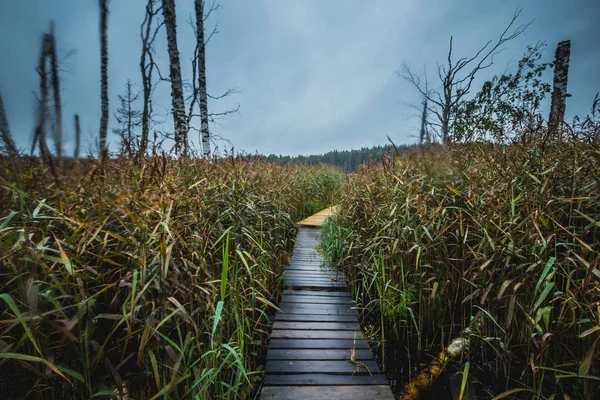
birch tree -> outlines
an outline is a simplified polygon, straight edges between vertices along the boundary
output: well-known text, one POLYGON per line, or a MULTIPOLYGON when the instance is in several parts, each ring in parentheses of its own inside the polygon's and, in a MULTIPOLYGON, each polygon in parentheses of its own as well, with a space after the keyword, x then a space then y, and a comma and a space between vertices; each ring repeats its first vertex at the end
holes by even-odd
POLYGON ((104 158, 105 154, 107 151, 106 143, 108 127, 109 111, 108 88, 108 79, 107 75, 108 61, 108 54, 107 29, 108 7, 107 0, 99 0, 100 10, 100 30, 101 52, 101 114, 99 140, 99 145, 100 159, 104 158))
POLYGON ((140 28, 140 35, 142 42, 142 51, 140 61, 140 66, 142 81, 142 94, 143 104, 141 120, 142 128, 142 132, 140 142, 140 154, 145 154, 148 146, 150 125, 152 118, 152 105, 151 98, 153 87, 153 75, 155 66, 153 55, 153 45, 160 27, 162 27, 163 22, 158 23, 153 29, 152 27, 156 17, 161 10, 159 6, 160 0, 148 0, 146 5, 145 16, 140 28))
POLYGON ((201 125, 201 132, 202 150, 205 157, 210 156, 210 139, 208 113, 207 94, 206 68, 205 64, 206 58, 206 44, 204 38, 204 0, 195 0, 196 28, 196 33, 198 53, 197 63, 198 73, 198 84, 200 97, 199 102, 201 125))
MULTIPOLYGON (((211 32, 207 35, 205 32, 206 21, 210 18, 211 14, 220 8, 216 1, 212 1, 210 6, 206 6, 206 2, 202 0, 195 0, 195 17, 196 21, 190 21, 190 25, 195 26, 196 45, 192 62, 192 71, 193 71, 191 100, 189 104, 188 123, 195 117, 200 117, 201 124, 200 135, 202 146, 202 152, 205 157, 211 156, 211 142, 213 138, 209 130, 209 123, 215 120, 237 112, 239 111, 239 104, 234 108, 221 112, 209 112, 208 107, 208 98, 215 100, 222 99, 236 93, 236 88, 228 90, 220 96, 211 96, 207 90, 206 57, 206 47, 213 36, 218 33, 218 24, 215 25, 211 32), (198 102, 199 114, 193 112, 198 102)), ((189 123, 190 128, 196 129, 189 123)))
POLYGON ((530 23, 516 26, 521 10, 517 10, 504 30, 496 40, 490 40, 471 57, 462 57, 457 60, 454 59, 453 48, 453 36, 450 37, 446 64, 437 64, 437 77, 441 86, 436 90, 426 90, 421 76, 413 71, 407 63, 403 64, 399 73, 400 77, 412 84, 429 103, 429 110, 433 115, 435 121, 429 122, 439 134, 445 144, 451 142, 450 131, 459 105, 470 92, 473 82, 479 72, 490 67, 494 61, 494 56, 498 54, 504 44, 516 38, 526 30, 530 23))
POLYGON ((182 155, 186 156, 188 152, 187 134, 188 130, 188 121, 185 110, 185 104, 178 47, 176 33, 176 24, 175 5, 174 0, 162 0, 162 8, 164 23, 166 30, 168 50, 170 65, 170 72, 172 108, 174 127, 175 151, 176 155, 182 155))
POLYGON ((12 137, 10 130, 8 121, 3 103, 2 97, 0 94, 0 137, 2 140, 3 146, 6 152, 10 156, 18 156, 18 152, 12 137))

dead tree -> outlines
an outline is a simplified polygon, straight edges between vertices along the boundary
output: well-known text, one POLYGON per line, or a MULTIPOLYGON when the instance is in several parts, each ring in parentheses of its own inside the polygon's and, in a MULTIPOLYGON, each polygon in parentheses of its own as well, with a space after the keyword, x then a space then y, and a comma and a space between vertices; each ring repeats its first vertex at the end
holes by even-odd
POLYGON ((200 96, 199 103, 201 123, 201 132, 202 150, 205 157, 210 156, 210 139, 208 115, 207 92, 206 67, 205 65, 206 55, 206 47, 204 37, 204 0, 195 0, 196 26, 196 34, 198 53, 197 63, 198 73, 198 84, 200 96))
POLYGON ((423 108, 421 119, 421 125, 419 139, 419 145, 421 146, 425 143, 423 142, 429 143, 430 141, 429 136, 429 132, 427 128, 428 120, 428 104, 427 97, 424 97, 423 104, 422 102, 423 108))
POLYGON ((152 119, 152 106, 151 97, 153 89, 153 74, 155 66, 153 55, 153 44, 159 30, 163 23, 161 22, 152 30, 153 21, 161 10, 157 5, 160 0, 147 0, 145 16, 140 28, 140 35, 142 42, 142 52, 140 62, 140 67, 142 79, 142 94, 143 98, 142 121, 142 132, 140 142, 140 154, 145 154, 148 146, 150 123, 152 119))
POLYGON ((99 158, 102 159, 107 151, 107 146, 106 141, 107 137, 109 114, 108 85, 107 69, 108 67, 108 56, 107 27, 108 9, 107 0, 99 0, 100 12, 100 31, 101 53, 101 114, 99 138, 99 158))
POLYGON ((129 79, 126 84, 126 92, 124 96, 120 95, 118 97, 121 104, 121 107, 117 109, 115 117, 120 126, 119 128, 113 129, 113 132, 121 138, 121 152, 131 157, 136 144, 134 129, 141 125, 141 113, 134 108, 134 104, 139 98, 139 92, 134 94, 132 90, 132 85, 129 79))
POLYGON ((75 133, 75 141, 74 158, 77 159, 79 158, 80 148, 81 133, 79 116, 76 114, 74 115, 75 133))
POLYGON ((53 20, 50 25, 50 31, 48 35, 48 39, 49 43, 48 47, 49 53, 51 78, 53 97, 55 115, 54 138, 56 154, 58 158, 62 158, 62 109, 60 93, 60 84, 57 51, 54 23, 53 20))
POLYGON ((437 64, 437 76, 440 82, 439 89, 430 91, 425 88, 421 76, 413 72, 408 64, 404 63, 399 73, 400 77, 411 83, 429 103, 429 110, 434 116, 436 120, 429 123, 438 131, 444 143, 450 143, 450 130, 458 107, 470 90, 473 82, 478 72, 487 68, 493 64, 495 55, 501 50, 501 46, 519 36, 526 30, 530 23, 517 26, 515 24, 522 10, 517 10, 507 26, 497 40, 490 40, 471 57, 463 57, 457 60, 453 60, 453 37, 450 38, 446 65, 437 64))
POLYGON ((220 96, 211 96, 207 90, 206 63, 206 47, 213 36, 218 33, 218 24, 216 24, 210 34, 206 35, 204 29, 205 24, 213 12, 221 8, 214 0, 207 8, 204 0, 195 0, 195 15, 196 21, 190 21, 190 24, 195 28, 196 42, 196 46, 192 63, 192 69, 193 73, 192 82, 192 92, 190 98, 188 117, 188 126, 192 129, 198 130, 192 126, 191 120, 196 117, 200 117, 201 125, 200 134, 203 156, 208 157, 211 152, 211 140, 214 139, 209 130, 209 123, 221 118, 239 111, 239 105, 232 109, 222 112, 210 113, 208 109, 208 98, 218 100, 229 96, 236 93, 236 89, 230 89, 220 96), (195 114, 194 109, 198 102, 199 114, 195 114))
POLYGON ((2 140, 3 146, 7 154, 14 157, 18 156, 18 151, 12 137, 3 103, 2 97, 0 94, 0 137, 2 140))
POLYGON ((176 155, 182 155, 186 156, 188 153, 188 142, 187 138, 188 128, 188 121, 185 110, 185 104, 178 47, 177 43, 175 5, 174 0, 162 0, 162 9, 164 22, 166 30, 170 67, 171 95, 172 99, 172 108, 174 127, 175 151, 176 155))
POLYGON ((570 40, 558 42, 555 54, 553 88, 550 113, 548 122, 549 126, 549 133, 554 134, 560 132, 560 127, 563 122, 566 108, 566 99, 569 95, 567 93, 568 74, 570 59, 570 40))
POLYGON ((33 156, 37 143, 40 149, 40 153, 43 160, 46 161, 58 186, 58 175, 57 175, 52 157, 47 145, 45 131, 47 120, 48 86, 48 78, 46 65, 51 52, 51 40, 49 34, 44 34, 42 38, 42 46, 37 71, 40 78, 40 94, 38 106, 38 120, 35 129, 31 152, 33 156))

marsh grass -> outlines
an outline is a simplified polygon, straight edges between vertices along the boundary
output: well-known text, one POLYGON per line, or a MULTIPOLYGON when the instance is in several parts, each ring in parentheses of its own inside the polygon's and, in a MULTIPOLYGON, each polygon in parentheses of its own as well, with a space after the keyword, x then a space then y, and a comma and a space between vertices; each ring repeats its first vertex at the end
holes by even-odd
POLYGON ((162 156, 144 160, 126 159, 110 160, 100 167, 92 162, 59 161, 60 187, 37 160, 0 160, 0 391, 4 398, 88 398, 183 399, 250 398, 262 378, 260 362, 268 330, 266 314, 277 300, 281 270, 289 258, 295 235, 295 222, 307 216, 313 207, 328 207, 336 184, 321 188, 318 182, 334 176, 341 183, 341 174, 328 167, 297 168, 234 158, 222 160, 174 160, 162 156), (299 193, 311 187, 311 204, 299 193))
MULTIPOLYGON (((464 143, 441 148, 434 146, 401 158, 395 157, 361 167, 344 188, 337 215, 324 230, 322 249, 350 276, 356 296, 367 312, 381 316, 381 338, 392 336, 407 344, 417 342, 416 348, 431 353, 444 346, 467 326, 474 325, 474 351, 455 368, 468 372, 471 377, 483 374, 481 366, 491 366, 493 378, 507 397, 549 399, 561 395, 576 398, 592 398, 600 389, 600 205, 600 142, 597 123, 554 139, 527 132, 515 136, 510 144, 464 143)), ((413 351, 409 358, 418 359, 420 352, 413 351)))

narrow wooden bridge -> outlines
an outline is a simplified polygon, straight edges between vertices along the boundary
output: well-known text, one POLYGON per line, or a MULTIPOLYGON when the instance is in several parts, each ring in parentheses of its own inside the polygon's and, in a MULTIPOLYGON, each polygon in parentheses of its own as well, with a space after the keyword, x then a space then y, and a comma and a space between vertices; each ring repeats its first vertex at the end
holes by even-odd
POLYGON ((281 311, 276 314, 267 356, 266 373, 260 397, 264 399, 393 399, 392 393, 385 376, 381 373, 370 349, 361 331, 351 295, 347 290, 347 282, 345 276, 322 266, 323 259, 316 251, 319 232, 318 227, 331 210, 327 209, 300 223, 300 227, 290 265, 284 271, 284 292, 279 307, 281 311))

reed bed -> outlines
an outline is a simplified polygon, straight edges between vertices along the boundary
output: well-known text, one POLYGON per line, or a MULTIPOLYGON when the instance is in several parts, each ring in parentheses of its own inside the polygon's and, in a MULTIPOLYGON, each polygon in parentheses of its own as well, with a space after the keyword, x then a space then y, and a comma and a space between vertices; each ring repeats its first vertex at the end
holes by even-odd
POLYGON ((251 398, 262 378, 261 365, 268 328, 267 317, 278 297, 281 270, 288 260, 296 232, 295 222, 307 216, 313 209, 329 206, 343 176, 329 167, 297 168, 253 160, 174 160, 162 156, 145 160, 121 159, 108 161, 101 167, 92 162, 56 162, 57 183, 39 160, 0 160, 0 392, 3 398, 87 399, 92 398, 166 399, 171 398, 210 399, 251 398), (311 190, 310 205, 304 193, 311 190))
POLYGON ((471 326, 471 351, 453 367, 477 382, 485 382, 479 395, 485 398, 592 399, 600 393, 600 178, 600 145, 598 123, 585 129, 557 138, 526 132, 513 137, 510 144, 483 142, 428 147, 403 157, 390 157, 360 168, 343 189, 337 215, 323 227, 322 249, 352 280, 355 293, 364 308, 368 334, 379 342, 383 354, 386 344, 396 341, 407 347, 405 368, 400 388, 430 360, 423 354, 434 354, 471 326))

